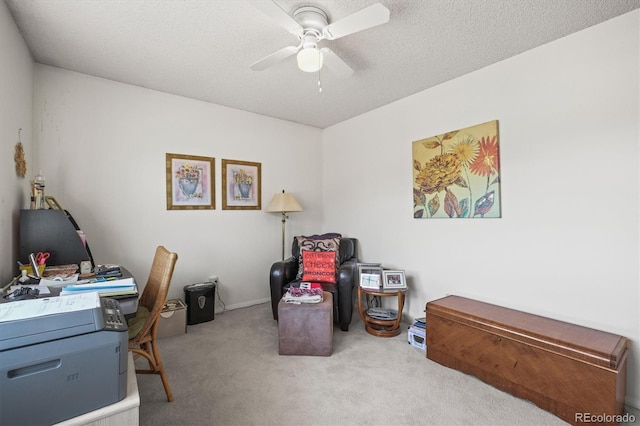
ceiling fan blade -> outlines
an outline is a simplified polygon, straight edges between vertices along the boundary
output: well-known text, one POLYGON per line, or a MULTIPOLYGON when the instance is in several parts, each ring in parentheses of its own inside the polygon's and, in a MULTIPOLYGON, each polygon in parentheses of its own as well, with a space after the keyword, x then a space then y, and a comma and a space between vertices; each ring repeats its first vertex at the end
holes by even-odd
POLYGON ((257 61, 250 65, 250 69, 257 71, 261 71, 278 63, 290 56, 294 55, 300 48, 293 46, 288 46, 273 53, 257 61))
POLYGON ((379 3, 370 6, 326 26, 323 30, 323 37, 330 40, 333 40, 388 22, 390 13, 388 9, 379 3))
POLYGON ((323 61, 324 65, 332 71, 337 77, 342 78, 346 78, 350 77, 354 73, 353 69, 342 60, 339 56, 334 53, 331 49, 325 47, 320 50, 323 56, 323 61))
POLYGON ((249 3, 275 21, 289 32, 297 36, 303 34, 303 29, 301 25, 293 19, 290 15, 274 2, 270 0, 269 1, 261 0, 253 0, 249 3))

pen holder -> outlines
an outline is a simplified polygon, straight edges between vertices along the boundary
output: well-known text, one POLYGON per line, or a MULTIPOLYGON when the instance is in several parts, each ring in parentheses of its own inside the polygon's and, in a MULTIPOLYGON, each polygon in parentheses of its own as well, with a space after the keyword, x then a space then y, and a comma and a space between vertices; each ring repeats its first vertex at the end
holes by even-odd
MULTIPOLYGON (((23 265, 19 267, 20 271, 25 270, 27 271, 27 274, 32 275, 34 275, 32 267, 29 265, 23 265)), ((43 265, 38 265, 38 269, 41 276, 42 275, 46 267, 46 264, 41 264, 43 265)))

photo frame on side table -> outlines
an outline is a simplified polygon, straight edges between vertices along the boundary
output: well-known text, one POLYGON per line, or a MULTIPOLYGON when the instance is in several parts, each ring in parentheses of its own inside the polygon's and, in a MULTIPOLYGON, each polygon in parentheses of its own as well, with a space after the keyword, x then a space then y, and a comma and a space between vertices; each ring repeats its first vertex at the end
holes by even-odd
POLYGON ((406 289, 407 287, 406 283, 405 272, 401 270, 383 270, 383 289, 406 289))
POLYGON ((261 163, 222 159, 222 210, 261 210, 261 163))
POLYGON ((383 268, 380 266, 372 265, 363 265, 358 265, 359 283, 360 287, 364 289, 377 290, 381 289, 382 283, 382 276, 383 268))
POLYGON ((166 196, 167 210, 184 210, 215 209, 215 189, 214 185, 215 167, 215 158, 207 157, 166 153, 166 196))

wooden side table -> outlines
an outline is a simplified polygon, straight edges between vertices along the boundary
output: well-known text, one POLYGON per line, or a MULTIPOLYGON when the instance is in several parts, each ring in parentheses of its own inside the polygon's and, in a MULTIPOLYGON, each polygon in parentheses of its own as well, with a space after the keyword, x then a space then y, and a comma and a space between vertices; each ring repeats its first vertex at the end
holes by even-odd
POLYGON ((364 323, 366 331, 374 336, 383 337, 393 337, 399 335, 401 331, 400 326, 406 293, 407 289, 377 290, 365 289, 358 286, 357 292, 358 304, 358 309, 360 316, 364 323), (367 299, 374 296, 383 297, 397 297, 398 307, 397 305, 398 314, 396 319, 384 320, 373 318, 367 315, 368 308, 367 299), (363 297, 366 303, 363 306, 363 297))

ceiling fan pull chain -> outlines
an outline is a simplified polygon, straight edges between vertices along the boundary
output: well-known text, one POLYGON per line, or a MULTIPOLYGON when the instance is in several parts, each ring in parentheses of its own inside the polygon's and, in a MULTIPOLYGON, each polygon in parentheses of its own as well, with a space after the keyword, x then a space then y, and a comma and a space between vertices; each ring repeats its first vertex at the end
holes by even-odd
POLYGON ((318 83, 318 89, 319 93, 322 93, 321 80, 320 75, 321 69, 319 69, 318 72, 318 80, 317 85, 318 83))

